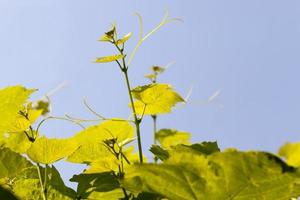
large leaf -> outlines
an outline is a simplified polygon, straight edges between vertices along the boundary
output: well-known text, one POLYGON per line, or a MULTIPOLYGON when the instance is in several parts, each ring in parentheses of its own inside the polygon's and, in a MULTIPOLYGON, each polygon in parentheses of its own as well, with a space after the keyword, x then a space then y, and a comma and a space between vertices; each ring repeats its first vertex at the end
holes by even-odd
POLYGON ((76 150, 78 146, 77 145, 73 140, 65 139, 59 139, 51 138, 51 139, 44 137, 40 137, 33 143, 27 151, 27 154, 31 160, 38 163, 49 164, 53 163, 70 155, 76 150))
POLYGON ((167 113, 171 112, 171 108, 180 102, 184 102, 184 99, 178 94, 174 91, 170 85, 166 84, 149 84, 151 85, 140 86, 132 90, 132 94, 136 100, 134 103, 135 108, 137 113, 141 115, 143 114, 150 115, 160 114, 167 113))
MULTIPOLYGON (((68 155, 67 161, 75 163, 84 163, 90 165, 89 169, 84 172, 87 173, 98 173, 108 171, 117 171, 120 163, 116 157, 109 149, 104 142, 115 141, 114 147, 118 153, 121 144, 125 144, 133 138, 134 134, 134 130, 132 126, 128 122, 117 119, 113 120, 105 121, 96 126, 92 126, 80 132, 70 139, 77 144, 79 148, 69 156, 68 155)), ((133 159, 135 154, 132 154, 133 148, 122 147, 122 150, 128 159, 133 159)), ((124 160, 125 166, 126 164, 124 160)))
POLYGON ((133 165, 130 171, 127 172, 123 184, 127 189, 137 193, 142 191, 160 194, 169 199, 176 200, 236 199, 240 200, 259 199, 269 200, 280 199, 284 200, 294 198, 300 196, 300 173, 295 169, 287 165, 277 157, 268 153, 258 152, 239 152, 235 151, 214 153, 207 156, 203 154, 188 152, 171 153, 172 155, 167 161, 162 164, 151 164, 133 165))
POLYGON ((126 121, 122 121, 121 119, 112 119, 114 120, 110 120, 100 123, 99 125, 93 126, 90 127, 78 133, 74 136, 71 139, 78 143, 80 145, 100 143, 103 143, 103 141, 111 139, 116 139, 119 143, 129 138, 133 138, 134 136, 134 130, 133 126, 126 121))
POLYGON ((19 117, 19 113, 23 108, 23 107, 30 95, 35 90, 29 90, 21 86, 11 86, 0 90, 0 114, 1 112, 0 119, 0 135, 4 133, 8 132, 13 129, 16 121, 17 117, 19 117))
POLYGON ((289 164, 296 167, 300 167, 300 142, 296 143, 287 143, 280 148, 279 151, 279 155, 285 158, 288 164, 289 164))
POLYGON ((167 148, 174 146, 178 144, 187 144, 191 143, 189 142, 191 135, 190 133, 176 130, 174 129, 160 129, 155 135, 156 140, 160 143, 162 147, 167 148))
POLYGON ((7 148, 0 148, 0 178, 7 178, 11 179, 15 178, 17 174, 26 169, 32 166, 32 165, 27 159, 20 155, 14 152, 7 148))
MULTIPOLYGON (((38 200, 42 199, 40 182, 37 171, 37 167, 33 167, 28 169, 23 173, 18 176, 15 180, 12 187, 13 192, 19 197, 23 200, 38 200)), ((76 193, 71 189, 65 186, 63 181, 60 176, 58 171, 53 167, 47 167, 47 187, 46 185, 48 199, 63 200, 72 200, 76 198, 76 193)), ((45 174, 45 168, 40 168, 41 174, 45 174)), ((44 183, 44 176, 42 176, 42 180, 44 183)))

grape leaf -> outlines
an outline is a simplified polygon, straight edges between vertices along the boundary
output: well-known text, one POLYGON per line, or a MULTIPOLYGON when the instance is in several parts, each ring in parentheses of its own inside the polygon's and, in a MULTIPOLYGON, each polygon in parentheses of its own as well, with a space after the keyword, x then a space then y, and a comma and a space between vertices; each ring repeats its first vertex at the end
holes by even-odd
MULTIPOLYGON (((12 189, 15 194, 22 199, 27 200, 38 200, 42 199, 41 192, 41 188, 39 179, 36 167, 31 167, 19 175, 15 180, 12 186, 12 189)), ((47 167, 47 195, 48 199, 66 200, 70 200, 75 199, 76 195, 75 191, 70 188, 66 187, 62 179, 61 178, 59 173, 54 166, 50 167, 47 167)), ((45 168, 40 167, 41 174, 45 174, 44 173, 45 168)), ((42 176, 42 180, 44 183, 44 176, 42 176)))
POLYGON ((27 154, 30 159, 37 163, 50 164, 70 155, 78 148, 77 144, 72 140, 66 139, 59 139, 51 138, 51 139, 44 137, 40 137, 33 143, 27 151, 27 154))
POLYGON ((74 136, 71 139, 75 141, 80 145, 97 143, 101 143, 105 140, 113 139, 117 139, 118 142, 121 142, 134 137, 134 130, 133 126, 126 121, 122 121, 121 119, 114 119, 106 121, 105 121, 99 124, 100 125, 91 126, 84 130, 78 133, 74 136))
POLYGON ((137 87, 131 91, 133 96, 136 100, 134 103, 135 111, 136 109, 137 114, 141 115, 143 114, 147 115, 151 115, 167 113, 171 112, 171 108, 176 104, 180 102, 184 102, 184 99, 178 94, 174 91, 170 85, 166 84, 148 84, 150 85, 141 86, 137 87))
POLYGON ((159 142, 163 148, 167 148, 180 144, 187 144, 191 143, 189 142, 191 135, 190 133, 176 130, 174 129, 160 129, 155 135, 156 140, 159 141, 159 142))
POLYGON ((115 40, 116 34, 116 27, 114 23, 110 30, 105 33, 104 34, 99 40, 99 41, 106 42, 113 42, 114 38, 115 40))
POLYGON ((16 120, 19 116, 19 111, 23 109, 23 107, 30 95, 30 94, 34 92, 36 90, 29 90, 21 86, 11 86, 0 90, 0 114, 1 112, 0 121, 0 135, 1 135, 9 131, 14 128, 14 125, 16 120))
POLYGON ((169 152, 158 145, 152 145, 150 149, 151 152, 159 159, 163 161, 168 159, 169 157, 169 152))
POLYGON ((300 167, 300 142, 296 143, 287 143, 280 148, 279 151, 279 155, 285 158, 288 164, 295 167, 300 167))
POLYGON ((141 191, 159 194, 169 199, 175 200, 228 199, 237 199, 241 200, 256 199, 263 199, 267 200, 280 199, 288 199, 300 196, 300 174, 298 170, 287 165, 277 157, 268 153, 258 152, 247 152, 230 151, 226 152, 219 152, 206 156, 203 154, 199 154, 188 152, 175 152, 168 160, 161 164, 139 164, 133 165, 131 169, 127 171, 122 185, 127 189, 134 192, 141 192, 141 191))
POLYGON ((122 39, 118 39, 116 42, 117 45, 122 45, 123 44, 128 40, 129 40, 132 34, 130 31, 129 33, 125 35, 122 39))
MULTIPOLYGON (((26 137, 25 133, 13 133, 8 135, 3 139, 4 144, 3 146, 8 148, 15 152, 20 153, 26 153, 27 151, 30 147, 32 143, 32 142, 28 140, 27 135, 26 137)), ((39 134, 35 133, 33 134, 37 135, 39 134)))
POLYGON ((98 63, 104 63, 111 62, 121 59, 125 57, 125 55, 121 55, 121 54, 119 55, 114 55, 103 57, 101 57, 97 58, 95 62, 98 63))
POLYGON ((32 164, 25 158, 19 154, 14 152, 7 148, 0 148, 0 178, 6 177, 7 178, 13 179, 16 175, 18 173, 27 168, 32 166, 32 164))
POLYGON ((77 190, 78 195, 82 198, 85 199, 99 199, 108 200, 119 199, 124 197, 124 195, 121 189, 120 190, 119 182, 116 177, 115 175, 114 175, 110 172, 105 172, 105 173, 83 174, 78 175, 74 175, 70 180, 70 181, 78 183, 77 190))

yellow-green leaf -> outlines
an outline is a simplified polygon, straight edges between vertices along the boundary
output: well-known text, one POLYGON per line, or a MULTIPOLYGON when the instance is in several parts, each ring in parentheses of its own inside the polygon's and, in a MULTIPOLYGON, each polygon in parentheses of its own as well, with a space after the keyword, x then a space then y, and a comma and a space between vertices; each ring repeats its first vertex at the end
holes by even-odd
POLYGON ((114 23, 112 27, 109 31, 108 31, 102 36, 101 37, 99 40, 99 41, 106 42, 111 42, 115 39, 116 33, 116 27, 114 23))
POLYGON ((103 57, 101 57, 97 58, 95 62, 98 63, 104 63, 111 62, 121 59, 125 57, 125 55, 118 54, 120 55, 114 55, 103 57))
POLYGON ((11 86, 0 90, 0 111, 1 115, 0 116, 0 135, 10 131, 10 130, 14 128, 15 122, 19 116, 19 111, 23 110, 23 107, 30 95, 30 94, 34 92, 36 90, 29 90, 21 86, 11 86))
POLYGON ((132 90, 132 94, 136 100, 134 103, 135 109, 137 113, 137 114, 142 115, 143 113, 146 115, 151 115, 167 113, 171 112, 171 108, 180 102, 184 102, 184 99, 177 93, 174 90, 169 84, 149 84, 151 85, 140 86, 132 90))
POLYGON ((129 122, 125 121, 121 121, 121 119, 114 119, 106 121, 105 121, 96 126, 92 126, 78 133, 70 139, 77 141, 76 142, 80 145, 96 143, 103 143, 104 140, 115 139, 117 139, 118 144, 119 143, 129 138, 133 138, 134 136, 134 129, 132 125, 129 122))
POLYGON ((190 144, 189 139, 190 141, 191 134, 187 132, 180 131, 173 129, 162 129, 158 131, 155 136, 157 140, 161 145, 162 147, 167 148, 180 144, 190 144))
POLYGON ((299 167, 300 167, 300 142, 296 142, 298 143, 287 143, 280 148, 279 151, 279 155, 285 158, 288 164, 292 166, 299 167))
POLYGON ((86 144, 81 146, 74 152, 69 156, 68 155, 67 161, 75 163, 84 163, 88 164, 98 159, 109 157, 113 157, 113 155, 103 143, 89 143, 91 144, 86 144))
POLYGON ((28 154, 29 158, 35 162, 45 164, 49 164, 53 163, 70 155, 75 151, 78 146, 77 145, 73 140, 65 139, 59 139, 51 138, 51 139, 44 137, 40 137, 35 141, 27 151, 27 156, 28 154))
POLYGON ((129 33, 125 35, 122 39, 118 39, 116 42, 117 45, 122 45, 123 44, 128 40, 129 40, 132 34, 130 31, 129 33))

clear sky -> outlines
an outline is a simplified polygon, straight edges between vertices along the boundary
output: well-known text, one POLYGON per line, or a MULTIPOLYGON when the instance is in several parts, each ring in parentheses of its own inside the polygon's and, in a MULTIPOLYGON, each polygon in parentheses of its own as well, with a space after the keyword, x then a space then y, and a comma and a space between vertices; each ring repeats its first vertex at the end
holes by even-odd
MULTIPOLYGON (((300 79, 300 0, 248 0, 244 1, 236 0, 197 0, 178 1, 154 0, 150 1, 130 0, 109 1, 95 0, 82 1, 74 0, 0 0, 0 86, 19 84, 32 88, 40 88, 32 99, 36 99, 63 82, 68 82, 67 86, 52 96, 53 115, 61 116, 67 113, 76 117, 93 118, 91 114, 87 112, 82 103, 83 97, 87 97, 90 104, 100 113, 108 117, 128 117, 131 111, 127 106, 129 101, 122 75, 115 64, 95 64, 91 62, 97 57, 111 54, 115 51, 109 45, 96 41, 115 21, 121 35, 131 31, 133 35, 128 46, 129 52, 137 40, 139 27, 137 18, 132 14, 137 11, 143 16, 145 32, 157 24, 163 16, 165 8, 170 11, 170 17, 180 17, 185 23, 175 23, 167 25, 142 45, 129 71, 133 86, 148 83, 142 76, 149 72, 150 65, 164 65, 170 62, 176 61, 160 78, 160 82, 171 83, 184 97, 193 85, 193 92, 187 105, 174 110, 173 114, 159 117, 157 125, 161 128, 173 128, 193 133, 193 142, 199 142, 209 140, 217 140, 221 148, 234 147, 244 150, 258 149, 275 152, 284 142, 300 140, 300 95, 299 91, 300 79), (218 100, 223 106, 219 107, 217 103, 205 104, 200 103, 218 90, 221 91, 218 100)), ((68 137, 79 131, 78 127, 62 121, 52 121, 42 128, 42 133, 50 137, 68 137)), ((148 117, 141 128, 145 154, 150 155, 147 150, 152 142, 151 121, 148 117)), ((58 161, 57 166, 66 181, 75 173, 80 173, 82 167, 58 161)))

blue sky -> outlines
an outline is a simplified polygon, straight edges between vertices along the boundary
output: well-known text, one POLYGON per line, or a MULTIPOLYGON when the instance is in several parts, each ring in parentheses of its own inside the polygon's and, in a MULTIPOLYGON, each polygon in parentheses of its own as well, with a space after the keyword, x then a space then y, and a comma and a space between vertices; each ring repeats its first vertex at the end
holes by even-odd
MULTIPOLYGON (((94 118, 85 109, 82 102, 83 97, 87 97, 90 104, 100 113, 108 117, 128 117, 130 111, 127 105, 129 101, 122 75, 115 64, 100 65, 92 63, 96 57, 114 53, 114 49, 108 45, 96 40, 108 29, 112 23, 116 22, 120 35, 132 31, 133 35, 128 45, 129 53, 137 40, 139 27, 137 18, 132 14, 137 11, 143 16, 145 32, 151 29, 161 20, 165 9, 170 10, 170 17, 180 17, 184 22, 170 24, 164 27, 143 44, 138 52, 129 71, 133 86, 146 84, 147 80, 142 76, 149 72, 150 65, 165 65, 170 62, 176 61, 160 78, 161 82, 172 84, 184 97, 193 85, 193 92, 187 105, 174 110, 172 114, 159 117, 157 125, 161 128, 173 128, 193 133, 193 141, 217 140, 221 148, 234 147, 244 150, 265 150, 275 152, 284 142, 300 140, 300 95, 298 89, 300 82, 299 76, 300 56, 300 2, 295 0, 282 1, 276 0, 256 0, 242 1, 238 0, 216 1, 172 1, 160 0, 146 1, 130 0, 110 1, 92 0, 86 1, 72 0, 0 0, 0 69, 0 86, 21 84, 27 87, 40 89, 32 98, 38 98, 63 82, 68 82, 67 86, 52 96, 53 115, 62 117, 65 113, 84 118, 94 118), (223 106, 219 107, 216 103, 204 104, 200 103, 218 90, 221 91, 218 100, 223 106)), ((44 134, 50 137, 69 137, 81 129, 63 121, 51 121, 42 130, 44 134)), ((149 156, 147 150, 152 142, 151 120, 146 118, 141 130, 145 153, 149 156)), ((56 164, 66 181, 72 174, 81 172, 82 167, 60 162, 56 164)))

